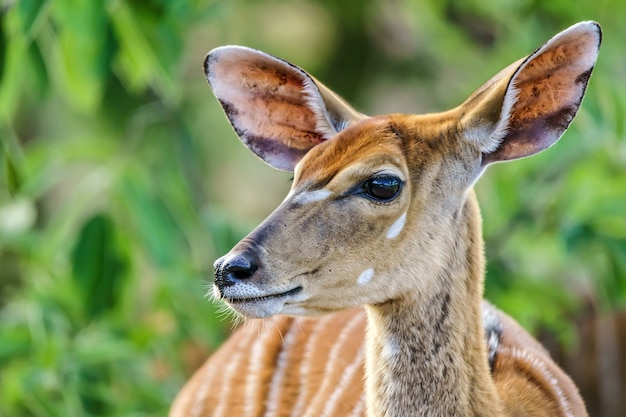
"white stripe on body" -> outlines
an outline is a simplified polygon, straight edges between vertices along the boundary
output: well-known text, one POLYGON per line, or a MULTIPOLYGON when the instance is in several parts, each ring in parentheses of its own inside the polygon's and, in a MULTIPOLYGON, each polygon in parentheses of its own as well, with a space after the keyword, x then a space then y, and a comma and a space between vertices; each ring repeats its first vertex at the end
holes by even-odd
POLYGON ((263 358, 267 351, 268 341, 275 338, 275 331, 279 331, 274 321, 267 321, 264 323, 271 327, 264 330, 261 334, 261 338, 257 339, 253 345, 250 355, 249 364, 246 376, 245 389, 245 397, 244 410, 246 416, 256 417, 261 413, 258 408, 262 406, 262 402, 256 401, 256 397, 262 386, 261 382, 258 377, 262 370, 263 358))
MULTIPOLYGON (((346 369, 344 368, 337 370, 337 362, 340 357, 339 352, 340 354, 341 349, 346 343, 355 327, 359 325, 363 319, 362 314, 355 314, 343 328, 332 347, 331 352, 330 350, 324 371, 325 376, 334 374, 338 372, 342 373, 342 380, 345 375, 346 369)), ((321 386, 318 390, 318 394, 325 393, 327 389, 329 389, 331 384, 335 382, 334 378, 325 377, 321 386)), ((319 415, 312 415, 308 413, 304 416, 311 417, 319 417, 319 415)), ((312 413, 318 410, 310 410, 312 413)))
POLYGON ((277 415, 280 411, 279 406, 280 397, 286 370, 290 365, 290 354, 293 349, 293 343, 296 337, 301 330, 294 320, 284 337, 284 346, 279 355, 277 361, 277 365, 270 384, 270 391, 266 403, 266 411, 264 415, 266 417, 272 417, 277 415))
POLYGON ((335 408, 338 401, 341 396, 345 391, 358 369, 363 366, 364 358, 364 345, 362 344, 352 362, 344 369, 341 379, 337 387, 332 393, 325 406, 322 415, 325 416, 331 417, 335 416, 335 408))
MULTIPOLYGON (((224 400, 230 397, 231 387, 234 385, 232 381, 233 377, 238 370, 237 368, 247 350, 240 347, 248 345, 253 341, 252 339, 256 336, 254 332, 247 332, 245 339, 244 339, 239 342, 239 349, 234 349, 235 353, 224 370, 223 376, 220 381, 221 387, 217 406, 213 411, 213 417, 229 417, 224 413, 228 411, 225 407, 228 402, 224 400)), ((201 416, 200 411, 204 411, 204 407, 198 409, 198 413, 193 416, 201 416)), ((206 392, 202 397, 206 397, 206 392)), ((204 406, 204 401, 203 402, 202 406, 204 406)))
POLYGON ((292 410, 291 417, 301 417, 305 406, 306 406, 305 401, 307 400, 309 391, 309 385, 307 379, 311 368, 312 354, 315 350, 314 348, 318 342, 323 329, 334 319, 334 315, 327 315, 317 321, 311 332, 305 345, 305 351, 302 358, 299 386, 300 387, 298 397, 292 410))

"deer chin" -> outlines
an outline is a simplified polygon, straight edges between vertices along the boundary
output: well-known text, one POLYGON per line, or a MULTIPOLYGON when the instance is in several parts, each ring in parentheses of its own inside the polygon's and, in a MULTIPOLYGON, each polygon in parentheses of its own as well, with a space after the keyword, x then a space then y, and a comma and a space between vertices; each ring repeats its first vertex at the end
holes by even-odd
POLYGON ((234 310, 248 318, 263 318, 282 313, 288 315, 289 305, 301 301, 302 297, 302 287, 298 286, 285 289, 279 288, 268 290, 264 290, 254 285, 245 283, 242 283, 221 289, 216 286, 214 288, 214 294, 219 298, 223 300, 234 310))

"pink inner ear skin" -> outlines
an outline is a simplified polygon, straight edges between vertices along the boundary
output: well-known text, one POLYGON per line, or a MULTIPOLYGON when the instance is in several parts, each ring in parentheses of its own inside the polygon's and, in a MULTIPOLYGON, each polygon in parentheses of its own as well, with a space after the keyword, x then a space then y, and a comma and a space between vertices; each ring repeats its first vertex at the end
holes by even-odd
POLYGON ((500 144, 494 152, 484 155, 483 163, 509 160, 528 156, 544 150, 555 143, 569 126, 578 111, 596 60, 601 35, 598 26, 594 24, 592 28, 582 25, 578 28, 553 39, 528 58, 514 75, 509 87, 514 89, 513 103, 508 115, 506 132, 500 144))
POLYGON ((244 144, 263 160, 277 169, 291 171, 295 165, 309 149, 325 140, 323 135, 316 131, 317 116, 309 107, 304 89, 306 73, 294 66, 261 52, 239 47, 226 47, 217 49, 208 56, 205 62, 205 70, 214 93, 220 102, 232 126, 244 144))

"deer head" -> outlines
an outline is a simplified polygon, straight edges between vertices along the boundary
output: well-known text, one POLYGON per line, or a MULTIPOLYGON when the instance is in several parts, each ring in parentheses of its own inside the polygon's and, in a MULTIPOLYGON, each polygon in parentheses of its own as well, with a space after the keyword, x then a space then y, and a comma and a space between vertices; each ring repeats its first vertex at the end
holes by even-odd
POLYGON ((276 314, 315 315, 359 305, 375 305, 409 297, 419 298, 449 284, 443 278, 453 259, 467 265, 478 280, 482 279, 482 252, 478 212, 472 209, 472 186, 489 164, 530 156, 553 145, 568 127, 580 106, 600 45, 600 29, 594 22, 582 22, 559 34, 531 54, 504 69, 476 91, 460 106, 442 113, 423 115, 396 114, 372 117, 361 114, 301 68, 259 51, 237 46, 219 47, 208 54, 204 67, 209 82, 239 138, 256 155, 275 168, 295 172, 291 191, 277 209, 260 225, 215 264, 215 295, 247 317, 264 317, 276 314), (480 249, 464 253, 459 242, 470 240, 480 249), (478 233, 467 235, 465 224, 472 221, 478 233))

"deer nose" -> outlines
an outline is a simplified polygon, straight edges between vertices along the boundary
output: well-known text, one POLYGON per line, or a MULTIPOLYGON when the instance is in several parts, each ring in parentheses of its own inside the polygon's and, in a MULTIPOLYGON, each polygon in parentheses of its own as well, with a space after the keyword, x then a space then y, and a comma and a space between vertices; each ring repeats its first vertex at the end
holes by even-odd
POLYGON ((252 276, 259 267, 259 261, 255 254, 248 252, 242 252, 244 253, 233 254, 229 254, 217 260, 214 265, 215 271, 215 283, 219 288, 227 287, 248 279, 252 276))

